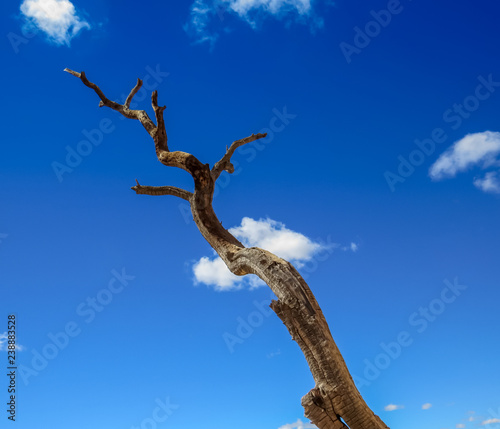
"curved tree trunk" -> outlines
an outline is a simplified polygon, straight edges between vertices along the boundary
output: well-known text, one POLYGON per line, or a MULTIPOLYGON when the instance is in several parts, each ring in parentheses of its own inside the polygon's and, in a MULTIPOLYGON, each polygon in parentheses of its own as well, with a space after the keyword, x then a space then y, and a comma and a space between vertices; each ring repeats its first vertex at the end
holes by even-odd
POLYGON ((156 90, 151 97, 157 125, 150 119, 144 110, 130 110, 130 101, 143 83, 139 80, 123 105, 109 100, 96 85, 88 81, 84 73, 79 73, 66 69, 98 94, 101 100, 100 105, 109 107, 129 118, 139 120, 154 141, 158 158, 164 165, 179 167, 190 173, 194 181, 194 193, 170 186, 153 187, 137 185, 132 188, 139 194, 156 195, 173 195, 184 199, 190 203, 194 221, 201 233, 223 260, 231 272, 237 275, 255 274, 269 286, 279 299, 271 302, 271 307, 281 319, 303 352, 315 381, 315 387, 301 399, 306 415, 319 429, 388 429, 381 419, 372 412, 361 396, 354 383, 340 352, 333 339, 323 314, 310 288, 295 268, 288 262, 265 250, 256 247, 246 248, 224 228, 213 211, 212 202, 215 183, 222 172, 234 173, 234 168, 229 160, 238 147, 266 136, 265 134, 258 134, 233 142, 220 161, 211 168, 192 155, 184 152, 170 152, 167 143, 167 136, 163 119, 163 107, 158 106, 156 90))

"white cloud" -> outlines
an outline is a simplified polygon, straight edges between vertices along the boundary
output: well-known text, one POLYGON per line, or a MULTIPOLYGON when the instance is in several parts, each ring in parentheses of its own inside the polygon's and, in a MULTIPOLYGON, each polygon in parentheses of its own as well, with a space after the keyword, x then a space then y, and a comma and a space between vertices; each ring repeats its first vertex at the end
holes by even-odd
POLYGON ((401 405, 390 404, 384 407, 385 412, 386 411, 394 411, 399 409, 403 409, 404 407, 405 406, 401 405))
MULTIPOLYGON (((8 337, 7 332, 5 332, 0 334, 0 351, 7 351, 8 349, 8 337)), ((24 350, 24 347, 18 344, 16 344, 16 350, 18 351, 20 351, 24 350)))
POLYGON ((74 6, 69 0, 24 0, 20 8, 22 13, 27 21, 27 25, 34 27, 44 32, 50 41, 58 45, 70 45, 71 39, 77 35, 83 28, 90 28, 90 24, 78 15, 74 6))
POLYGON ((453 177, 458 173, 466 170, 475 165, 480 165, 483 169, 498 163, 497 157, 500 153, 500 132, 485 131, 481 133, 468 134, 460 140, 456 141, 449 149, 445 151, 431 167, 429 172, 432 179, 439 180, 448 177, 453 177))
POLYGON ((211 286, 215 286, 218 290, 231 289, 241 282, 241 278, 231 273, 221 258, 217 257, 213 259, 206 257, 202 257, 199 261, 194 264, 193 269, 196 281, 211 286))
POLYGON ((318 427, 310 423, 305 423, 300 420, 302 419, 298 419, 297 422, 283 425, 284 426, 279 427, 279 429, 313 429, 318 427))
POLYGON ((491 418, 493 419, 489 419, 482 422, 481 425, 487 425, 496 423, 500 423, 500 419, 498 418, 491 418))
MULTIPOLYGON (((334 243, 322 244, 313 241, 304 235, 286 228, 284 224, 270 219, 264 219, 256 220, 246 217, 242 221, 240 226, 229 228, 230 232, 247 247, 259 247, 274 253, 278 256, 293 263, 300 269, 304 264, 313 259, 317 252, 321 250, 331 250, 340 246, 334 243)), ((220 258, 217 256, 212 258, 203 257, 193 265, 195 282, 212 286, 219 290, 228 290, 248 285, 251 289, 265 284, 255 276, 237 276, 231 273, 220 258)))
POLYGON ((427 410, 431 408, 432 406, 432 404, 430 403, 426 403, 422 405, 422 409, 425 410, 427 410))
POLYGON ((462 429, 466 427, 465 424, 457 424, 456 427, 458 429, 462 429))
POLYGON ((473 184, 479 189, 485 192, 496 193, 500 193, 500 181, 499 172, 493 171, 485 174, 484 178, 474 178, 473 184))
MULTIPOLYGON (((429 172, 430 177, 434 180, 441 180, 445 178, 454 177, 459 173, 476 166, 483 170, 490 168, 500 167, 500 132, 484 131, 486 132, 470 134, 457 141, 440 156, 434 164, 430 167, 429 172)), ((495 193, 500 193, 500 170, 487 172, 481 177, 474 178, 473 183, 477 188, 484 192, 495 193)))
POLYGON ((229 231, 232 234, 247 247, 260 247, 271 252, 284 259, 297 262, 306 261, 311 259, 314 253, 321 249, 321 245, 312 241, 307 237, 302 234, 293 231, 286 228, 284 224, 270 219, 262 219, 257 221, 246 216, 239 227, 230 228, 229 231))
MULTIPOLYGON (((197 43, 209 42, 212 46, 217 39, 222 27, 222 23, 230 16, 234 16, 246 22, 254 29, 267 17, 271 16, 280 19, 288 17, 296 21, 304 22, 309 21, 313 27, 322 27, 323 21, 319 18, 314 16, 311 0, 195 0, 191 7, 190 14, 190 20, 183 28, 188 34, 196 39, 197 43)), ((227 31, 226 27, 223 31, 227 31)))
MULTIPOLYGON (((440 156, 434 164, 430 167, 429 172, 430 177, 434 180, 441 180, 445 178, 455 177, 457 173, 465 171, 475 166, 484 170, 493 167, 500 167, 500 132, 484 131, 486 132, 470 134, 457 141, 440 156)), ((485 192, 500 193, 500 179, 498 175, 498 171, 489 171, 483 177, 475 178, 473 182, 476 187, 485 192)))

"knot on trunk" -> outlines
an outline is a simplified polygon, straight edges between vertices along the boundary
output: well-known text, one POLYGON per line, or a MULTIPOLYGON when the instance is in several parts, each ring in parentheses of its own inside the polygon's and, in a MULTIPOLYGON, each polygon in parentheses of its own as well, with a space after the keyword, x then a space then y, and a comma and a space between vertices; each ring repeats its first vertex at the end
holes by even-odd
POLYGON ((339 415, 335 410, 332 402, 326 393, 322 391, 319 387, 315 387, 302 398, 302 405, 305 410, 305 416, 315 423, 320 429, 348 429, 348 427, 344 424, 339 415))

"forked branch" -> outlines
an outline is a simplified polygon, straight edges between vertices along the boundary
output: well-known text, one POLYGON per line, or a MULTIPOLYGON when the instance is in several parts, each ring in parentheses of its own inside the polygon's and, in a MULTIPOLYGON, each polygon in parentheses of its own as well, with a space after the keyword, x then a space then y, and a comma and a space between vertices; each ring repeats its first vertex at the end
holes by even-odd
POLYGON ((138 78, 136 86, 132 89, 130 93, 127 97, 125 101, 124 105, 126 108, 130 108, 130 104, 132 100, 132 99, 142 86, 143 83, 141 79, 138 78))
POLYGON ((123 105, 108 99, 97 85, 89 81, 83 71, 80 73, 66 68, 63 70, 77 77, 88 87, 94 90, 100 99, 99 107, 105 106, 117 111, 127 118, 139 120, 146 130, 153 138, 156 133, 157 126, 152 121, 144 110, 133 110, 129 108, 130 104, 134 95, 135 95, 142 85, 142 82, 139 78, 137 84, 132 90, 123 105))
POLYGON ((157 133, 155 141, 158 150, 169 151, 167 143, 168 139, 167 138, 166 129, 164 121, 163 113, 167 106, 158 106, 158 95, 156 89, 152 94, 152 104, 157 122, 157 133))
POLYGON ((265 137, 267 136, 267 133, 258 133, 239 140, 234 141, 231 145, 226 151, 225 155, 214 165, 211 171, 211 174, 214 181, 219 177, 222 171, 226 171, 231 174, 234 172, 234 167, 230 160, 236 149, 243 145, 265 137))
POLYGON ((165 165, 181 168, 188 172, 197 180, 196 172, 203 168, 203 164, 198 159, 192 155, 181 151, 170 152, 167 143, 167 135, 163 115, 166 106, 158 106, 157 93, 155 90, 152 94, 152 104, 157 122, 157 126, 144 110, 138 110, 130 109, 130 104, 134 96, 142 86, 142 82, 139 78, 137 83, 130 93, 127 97, 123 105, 108 99, 97 85, 87 79, 85 72, 76 72, 66 67, 65 71, 80 79, 86 86, 94 90, 100 99, 99 107, 106 106, 120 113, 128 118, 139 120, 154 141, 158 160, 165 165))

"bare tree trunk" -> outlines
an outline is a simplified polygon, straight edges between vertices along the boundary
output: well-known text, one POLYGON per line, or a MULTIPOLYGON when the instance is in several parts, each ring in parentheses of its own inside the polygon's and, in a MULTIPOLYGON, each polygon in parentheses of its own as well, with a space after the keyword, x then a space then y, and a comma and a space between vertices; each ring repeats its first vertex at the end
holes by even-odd
POLYGON ((88 81, 84 72, 79 73, 65 69, 95 91, 101 100, 99 106, 107 106, 129 118, 139 120, 154 141, 157 157, 164 165, 178 167, 190 173, 194 181, 194 192, 170 186, 156 187, 137 185, 132 188, 137 194, 158 195, 173 195, 190 202, 193 218, 200 232, 223 260, 231 272, 237 275, 254 274, 261 278, 272 290, 278 299, 272 301, 271 307, 281 319, 305 355, 316 384, 314 388, 301 399, 306 415, 319 429, 388 429, 381 419, 372 412, 361 396, 354 383, 340 352, 333 339, 321 309, 306 282, 290 263, 265 250, 256 247, 246 248, 224 228, 213 211, 212 202, 215 183, 222 172, 234 173, 234 168, 230 161, 233 154, 238 147, 266 136, 266 134, 256 134, 233 142, 224 155, 210 170, 209 164, 203 164, 193 155, 178 151, 170 152, 167 143, 167 137, 163 116, 164 107, 158 106, 156 90, 151 96, 157 124, 152 121, 144 110, 130 110, 130 102, 143 83, 138 81, 123 105, 107 99, 98 86, 88 81))

